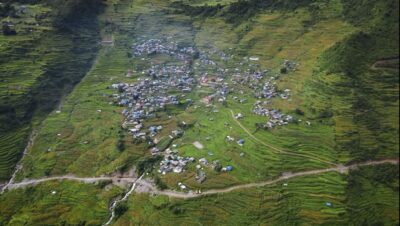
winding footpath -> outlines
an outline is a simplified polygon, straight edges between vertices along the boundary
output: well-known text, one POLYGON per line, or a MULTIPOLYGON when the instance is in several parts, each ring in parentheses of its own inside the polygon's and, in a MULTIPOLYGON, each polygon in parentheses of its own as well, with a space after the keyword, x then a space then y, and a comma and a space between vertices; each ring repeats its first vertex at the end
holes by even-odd
MULTIPOLYGON (((125 200, 137 187, 141 187, 137 193, 148 193, 168 196, 174 198, 178 198, 187 199, 210 195, 228 193, 233 191, 270 185, 293 178, 321 174, 329 172, 347 173, 349 170, 353 170, 363 166, 370 166, 388 164, 399 165, 399 159, 384 159, 386 160, 368 161, 368 162, 352 164, 347 166, 341 165, 330 168, 305 171, 292 173, 293 172, 286 172, 281 174, 283 175, 273 179, 259 182, 237 185, 226 188, 218 189, 211 189, 199 194, 190 192, 188 193, 169 190, 164 190, 162 191, 156 188, 155 185, 143 179, 143 175, 138 178, 104 177, 82 178, 76 177, 72 175, 37 179, 26 180, 18 183, 9 184, 8 189, 10 190, 29 186, 33 186, 44 182, 53 181, 71 180, 86 183, 94 183, 100 181, 124 181, 133 183, 131 188, 127 194, 118 202, 125 200)), ((111 207, 111 209, 115 208, 116 204, 111 207)))
POLYGON ((48 177, 37 179, 26 179, 20 182, 16 183, 8 184, 7 189, 10 190, 27 187, 28 186, 34 186, 41 183, 52 181, 61 181, 65 180, 74 181, 85 183, 93 183, 101 181, 116 181, 133 182, 137 179, 133 178, 123 177, 99 177, 83 178, 77 177, 73 175, 65 175, 67 176, 62 176, 48 177))
POLYGON ((259 182, 237 185, 226 188, 220 189, 213 189, 205 191, 199 194, 195 193, 186 193, 169 190, 160 191, 151 184, 145 181, 138 181, 139 185, 146 187, 151 194, 165 195, 170 197, 177 198, 187 199, 210 195, 228 193, 233 191, 253 188, 266 186, 278 183, 293 178, 321 174, 331 172, 346 173, 350 170, 354 170, 359 167, 366 166, 372 166, 377 165, 388 164, 399 165, 399 159, 385 159, 387 160, 372 161, 361 163, 349 165, 348 166, 340 165, 336 167, 323 169, 313 170, 306 171, 293 173, 289 172, 283 173, 282 176, 270 180, 259 182))
POLYGON ((243 125, 241 123, 237 118, 236 120, 233 110, 230 110, 232 118, 239 126, 241 128, 256 142, 259 144, 264 146, 278 153, 280 153, 298 157, 302 157, 314 160, 320 162, 325 163, 329 165, 338 166, 338 164, 322 159, 321 158, 305 154, 296 153, 288 151, 283 150, 273 146, 261 140, 256 137, 243 125))
POLYGON ((1 186, 0 185, 1 191, 0 189, 0 194, 1 194, 6 190, 8 189, 13 185, 17 175, 22 169, 23 167, 23 161, 25 157, 28 153, 30 149, 33 145, 36 138, 38 134, 38 130, 33 130, 29 137, 29 139, 27 145, 26 145, 21 158, 17 164, 13 173, 10 179, 7 184, 3 185, 5 186, 1 188, 1 186))

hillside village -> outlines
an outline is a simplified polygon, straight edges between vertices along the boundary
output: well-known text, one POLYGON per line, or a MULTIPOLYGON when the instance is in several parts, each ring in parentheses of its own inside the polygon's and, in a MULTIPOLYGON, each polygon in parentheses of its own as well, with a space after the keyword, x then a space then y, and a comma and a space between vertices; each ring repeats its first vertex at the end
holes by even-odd
MULTIPOLYGON (((223 66, 227 62, 232 61, 232 57, 220 51, 202 52, 191 46, 181 47, 170 37, 164 40, 156 39, 142 40, 132 46, 133 55, 142 61, 148 61, 151 66, 147 69, 136 73, 140 75, 134 83, 114 83, 109 87, 115 90, 114 99, 114 104, 123 108, 122 113, 125 119, 122 125, 128 132, 132 138, 138 142, 146 142, 150 145, 156 145, 160 141, 154 137, 164 128, 159 125, 146 126, 146 120, 156 117, 156 113, 164 110, 171 105, 178 106, 184 104, 188 106, 195 104, 192 99, 188 98, 189 94, 205 88, 213 90, 212 94, 204 96, 200 101, 203 107, 210 107, 218 103, 223 105, 230 99, 242 104, 247 102, 242 90, 237 90, 239 86, 247 87, 253 92, 253 96, 257 99, 252 110, 253 114, 265 117, 265 121, 260 123, 263 129, 272 129, 278 126, 283 126, 296 120, 291 115, 283 114, 280 110, 272 108, 269 103, 270 99, 278 98, 289 101, 291 94, 289 89, 280 92, 275 85, 280 76, 286 76, 291 71, 295 71, 298 63, 286 60, 282 64, 280 74, 275 74, 270 70, 263 70, 257 65, 258 57, 248 57, 235 64, 236 68, 231 71, 223 66), (154 64, 151 59, 158 55, 165 55, 174 58, 176 63, 165 65, 154 64)), ((206 156, 197 160, 190 156, 179 156, 179 150, 175 147, 167 147, 160 149, 155 146, 149 150, 152 155, 162 155, 164 159, 160 164, 158 172, 162 174, 172 173, 180 173, 185 170, 188 164, 196 162, 197 174, 196 178, 199 183, 205 182, 206 176, 205 172, 200 169, 204 167, 210 167, 216 171, 233 171, 233 166, 220 166, 218 159, 209 164, 206 156)), ((169 132, 169 139, 175 139, 184 136, 184 129, 177 128, 169 132)), ((241 146, 245 144, 245 139, 237 138, 237 144, 241 146)), ((235 117, 239 120, 246 116, 239 112, 235 117)), ((126 77, 131 78, 133 74, 132 70, 128 70, 126 77)), ((236 141, 233 137, 227 136, 226 141, 231 142, 236 141)))
POLYGON ((0 6, 0 225, 116 225, 211 225, 399 225, 399 122, 399 56, 399 0, 170 0, 3 0, 0 6))

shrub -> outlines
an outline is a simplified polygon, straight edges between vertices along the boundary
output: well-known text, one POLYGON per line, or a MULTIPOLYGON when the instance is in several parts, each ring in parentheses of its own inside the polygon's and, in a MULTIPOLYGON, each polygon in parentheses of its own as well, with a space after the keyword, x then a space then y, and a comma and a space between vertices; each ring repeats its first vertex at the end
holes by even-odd
POLYGON ((125 149, 125 145, 124 140, 120 139, 119 139, 117 143, 117 147, 118 151, 123 152, 125 149))
POLYGON ((115 208, 115 213, 116 217, 120 217, 121 216, 129 209, 127 203, 128 202, 121 202, 117 204, 115 208))
POLYGON ((139 174, 142 174, 146 172, 147 171, 151 171, 156 163, 157 163, 162 160, 163 157, 161 156, 152 156, 150 157, 144 157, 138 160, 137 166, 137 170, 139 174))

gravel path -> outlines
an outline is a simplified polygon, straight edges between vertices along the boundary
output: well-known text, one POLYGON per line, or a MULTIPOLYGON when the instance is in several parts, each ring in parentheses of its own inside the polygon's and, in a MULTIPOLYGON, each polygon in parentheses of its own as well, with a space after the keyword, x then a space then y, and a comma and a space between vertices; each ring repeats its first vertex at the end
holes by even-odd
POLYGON ((162 191, 156 188, 154 184, 148 181, 142 179, 143 175, 139 178, 129 177, 102 177, 82 178, 71 175, 26 180, 17 183, 9 184, 8 189, 10 190, 29 186, 33 186, 43 182, 69 180, 87 183, 94 183, 100 181, 113 181, 111 182, 123 181, 133 183, 132 188, 127 194, 131 193, 136 189, 136 193, 149 193, 161 195, 165 195, 170 197, 187 199, 216 194, 227 193, 232 191, 265 186, 273 184, 293 178, 321 174, 329 172, 347 173, 350 169, 356 169, 362 166, 368 166, 386 164, 390 164, 399 165, 399 159, 385 159, 387 160, 368 161, 368 162, 352 164, 347 166, 343 165, 339 165, 335 167, 323 169, 312 170, 300 172, 288 172, 282 173, 282 176, 269 180, 232 186, 227 188, 219 189, 213 189, 205 191, 199 194, 191 192, 187 193, 169 190, 164 190, 162 191))

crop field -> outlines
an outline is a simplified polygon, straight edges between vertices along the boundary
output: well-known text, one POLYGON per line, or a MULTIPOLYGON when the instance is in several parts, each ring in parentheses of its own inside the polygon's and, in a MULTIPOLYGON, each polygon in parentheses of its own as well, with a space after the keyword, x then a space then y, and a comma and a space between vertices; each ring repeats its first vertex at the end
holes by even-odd
POLYGON ((23 190, 17 190, 10 192, 5 196, 0 197, 0 201, 2 205, 7 204, 7 208, 1 208, 0 213, 0 223, 4 225, 7 221, 9 225, 22 225, 26 224, 33 225, 55 225, 59 224, 86 225, 99 225, 107 219, 108 211, 108 200, 119 194, 120 190, 116 188, 105 190, 103 184, 92 185, 80 184, 72 182, 52 182, 23 190))
POLYGON ((14 9, 25 10, 15 16, 0 18, 1 23, 9 22, 14 25, 17 35, 8 36, 0 35, 0 77, 1 81, 0 86, 1 129, 0 134, 0 181, 8 180, 15 165, 20 157, 32 129, 39 127, 39 123, 44 119, 48 112, 55 108, 62 96, 68 93, 86 72, 96 52, 96 23, 85 21, 80 22, 86 26, 75 26, 75 33, 69 33, 59 28, 56 24, 57 19, 61 19, 61 16, 55 18, 56 11, 45 4, 26 5, 14 4, 14 9), (16 139, 7 139, 14 136, 16 139))
MULTIPOLYGON (((251 189, 190 200, 182 200, 170 199, 164 196, 150 196, 139 194, 134 195, 129 199, 130 206, 129 211, 118 220, 114 225, 125 225, 129 223, 144 225, 152 225, 159 221, 161 225, 195 225, 200 224, 223 225, 241 225, 245 224, 256 225, 343 225, 349 224, 362 225, 368 222, 380 223, 384 225, 395 225, 399 220, 396 214, 399 210, 395 188, 399 178, 393 176, 390 184, 379 182, 378 178, 373 177, 373 171, 378 172, 381 168, 375 169, 367 167, 358 172, 351 172, 349 176, 344 176, 334 173, 296 179, 270 186, 257 189, 251 189), (353 179, 362 181, 357 188, 353 187, 353 179), (372 216, 370 210, 375 209, 372 216), (369 194, 372 188, 375 192, 369 194), (346 182, 350 176, 350 183, 346 182), (326 203, 331 203, 330 207, 326 203)), ((392 167, 394 171, 399 170, 392 167)))
MULTIPOLYGON (((399 158, 399 100, 398 69, 373 66, 375 62, 398 55, 398 21, 376 12, 385 10, 393 17, 398 17, 398 2, 388 0, 369 4, 368 10, 356 0, 352 6, 342 0, 298 2, 283 0, 242 11, 247 4, 261 4, 258 0, 243 1, 229 0, 212 1, 162 0, 108 0, 90 17, 92 22, 83 21, 77 32, 60 29, 51 4, 33 4, 28 6, 29 13, 15 20, 18 36, 0 36, 0 110, 2 123, 12 119, 15 126, 0 131, 0 180, 6 181, 12 174, 32 130, 38 131, 27 154, 22 159, 22 168, 16 174, 16 184, 28 180, 68 175, 84 178, 97 178, 110 175, 125 175, 133 169, 160 190, 191 193, 272 180, 286 174, 336 167, 351 163, 399 158), (117 103, 116 97, 125 95, 115 84, 127 84, 131 87, 145 80, 151 80, 150 71, 156 64, 164 68, 178 66, 191 68, 189 75, 198 82, 187 93, 177 88, 159 91, 158 95, 176 96, 179 100, 177 105, 168 105, 140 123, 148 134, 154 127, 162 128, 144 141, 134 138, 135 134, 124 126, 127 119, 122 114, 127 107, 117 103), (134 53, 134 46, 157 39, 180 47, 192 47, 204 54, 183 60, 171 53, 141 55, 134 53), (151 150, 174 151, 180 156, 195 158, 179 173, 160 173, 164 155, 152 156, 151 150), (278 95, 269 99, 256 98, 257 89, 235 79, 247 73, 252 75, 259 71, 265 71, 265 76, 258 80, 256 86, 272 81, 278 95), (270 118, 254 114, 258 102, 293 118, 289 124, 271 128, 262 127, 270 118), (205 78, 220 78, 230 91, 225 100, 207 100, 219 90, 210 82, 200 82, 205 78), (39 14, 49 15, 30 33, 24 33, 39 14), (206 174, 205 180, 199 183, 198 172, 206 174), (173 137, 173 131, 182 131, 182 135, 173 137), (286 69, 287 63, 297 65, 292 69, 286 69), (216 161, 224 170, 215 170, 216 161), (199 163, 203 158, 209 163, 199 163), (384 24, 394 25, 382 28, 384 24)), ((367 166, 345 172, 329 172, 292 178, 261 187, 254 187, 188 199, 181 199, 143 192, 134 192, 114 210, 116 215, 111 225, 393 225, 399 224, 399 191, 398 166, 389 165, 367 166)), ((111 204, 125 194, 122 188, 103 182, 92 184, 54 180, 0 194, 0 225, 103 225, 109 218, 111 204)), ((72 27, 80 23, 78 19, 70 22, 72 27)), ((72 12, 64 17, 71 19, 72 12)))

